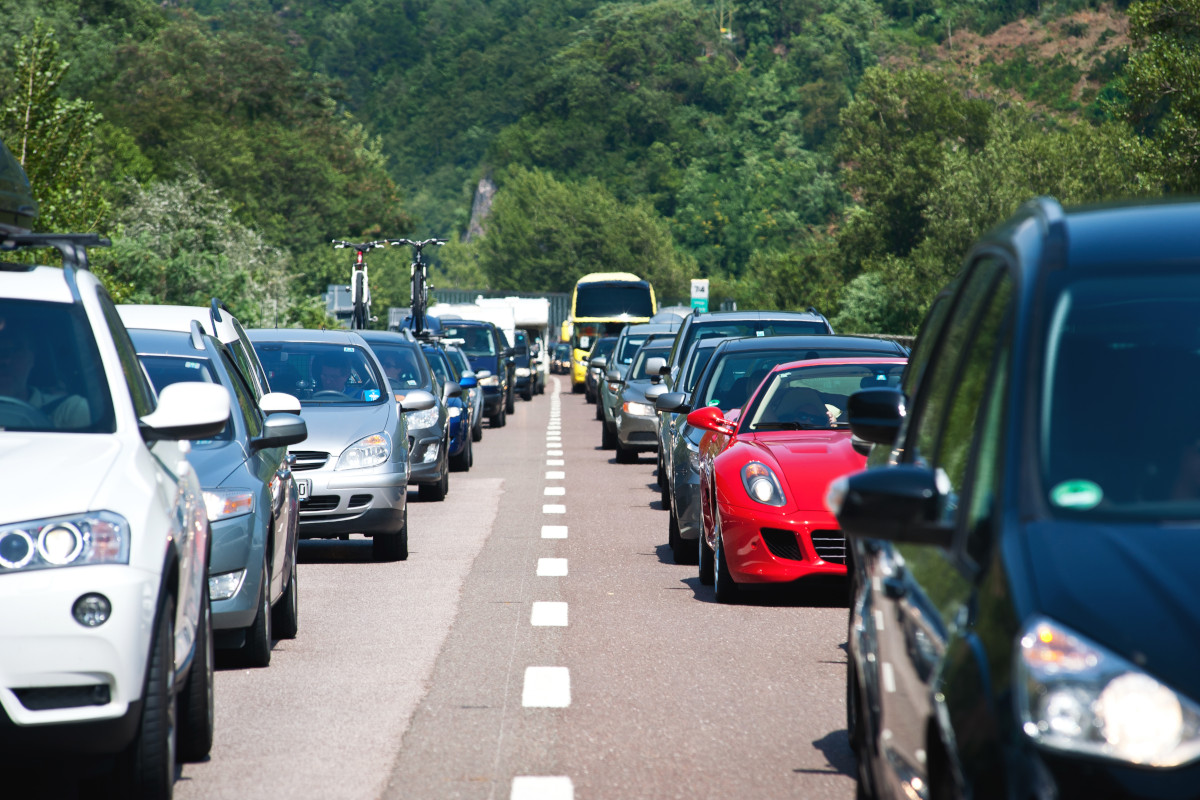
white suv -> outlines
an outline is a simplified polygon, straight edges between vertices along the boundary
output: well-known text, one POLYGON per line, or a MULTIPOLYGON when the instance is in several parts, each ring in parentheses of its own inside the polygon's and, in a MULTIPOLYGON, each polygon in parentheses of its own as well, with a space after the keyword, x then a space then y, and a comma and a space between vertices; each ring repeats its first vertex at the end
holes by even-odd
POLYGON ((176 759, 203 759, 212 743, 212 641, 206 570, 211 541, 201 489, 185 457, 191 440, 218 435, 230 415, 229 395, 220 384, 177 384, 155 397, 113 303, 86 265, 85 244, 107 244, 95 237, 26 234, 0 224, 0 249, 55 246, 63 253, 64 269, 0 263, 0 745, 7 758, 27 752, 117 755, 112 781, 120 797, 170 798, 176 759))

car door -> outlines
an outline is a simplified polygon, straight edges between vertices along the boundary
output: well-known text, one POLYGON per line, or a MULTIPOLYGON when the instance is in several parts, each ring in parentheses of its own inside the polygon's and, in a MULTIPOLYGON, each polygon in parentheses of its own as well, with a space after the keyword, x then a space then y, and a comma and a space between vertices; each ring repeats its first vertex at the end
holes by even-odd
MULTIPOLYGON (((872 605, 869 621, 875 629, 879 763, 889 765, 895 779, 921 794, 929 782, 926 770, 932 688, 947 642, 955 630, 969 624, 969 600, 973 592, 978 560, 964 557, 965 552, 978 553, 978 542, 961 536, 950 549, 909 543, 881 549, 871 563, 872 605)), ((973 513, 971 487, 974 459, 987 438, 978 434, 995 386, 1002 388, 1007 368, 1007 347, 1014 293, 1010 271, 1000 259, 987 256, 974 263, 955 301, 910 409, 911 421, 902 442, 900 461, 935 469, 949 490, 943 523, 966 529, 973 513)))

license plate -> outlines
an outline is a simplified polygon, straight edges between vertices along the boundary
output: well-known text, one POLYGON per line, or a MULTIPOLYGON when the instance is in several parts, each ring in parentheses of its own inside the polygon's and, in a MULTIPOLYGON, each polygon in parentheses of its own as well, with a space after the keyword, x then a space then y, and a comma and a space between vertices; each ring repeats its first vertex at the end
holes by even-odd
POLYGON ((309 497, 311 489, 311 479, 299 479, 296 481, 299 500, 303 501, 309 497))

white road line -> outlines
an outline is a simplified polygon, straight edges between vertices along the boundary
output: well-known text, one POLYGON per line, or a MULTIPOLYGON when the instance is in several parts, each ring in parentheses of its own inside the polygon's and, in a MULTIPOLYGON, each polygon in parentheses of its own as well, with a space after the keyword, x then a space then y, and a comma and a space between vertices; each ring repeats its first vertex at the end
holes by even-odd
POLYGON ((541 531, 541 538, 546 539, 563 539, 568 538, 568 526, 560 525, 543 525, 541 531))
POLYGON ((526 667, 522 701, 523 707, 552 708, 562 708, 569 707, 571 702, 569 669, 565 667, 526 667))
POLYGON ((545 480, 565 480, 565 471, 547 471, 545 474, 545 480))
POLYGON ((538 577, 562 577, 568 575, 568 560, 565 558, 539 558, 536 573, 538 577))
POLYGON ((518 776, 513 778, 510 800, 574 800, 573 783, 569 777, 561 776, 518 776))
POLYGON ((563 627, 568 626, 568 602, 553 602, 539 601, 532 604, 531 616, 530 621, 532 626, 558 626, 563 627))
POLYGON ((874 612, 875 628, 877 632, 885 630, 884 621, 884 615, 882 609, 875 609, 874 612))
POLYGON ((566 514, 566 509, 565 505, 559 504, 543 504, 543 514, 566 514))
POLYGON ((882 662, 881 667, 881 678, 884 690, 889 693, 895 693, 896 687, 893 666, 888 662, 882 662))
POLYGON ((559 486, 549 486, 544 488, 544 496, 561 496, 565 495, 565 487, 559 486))
POLYGON ((565 466, 565 460, 561 459, 547 459, 546 464, 548 466, 565 466))
POLYGON ((564 454, 563 450, 559 449, 548 449, 545 454, 550 457, 562 457, 564 454))

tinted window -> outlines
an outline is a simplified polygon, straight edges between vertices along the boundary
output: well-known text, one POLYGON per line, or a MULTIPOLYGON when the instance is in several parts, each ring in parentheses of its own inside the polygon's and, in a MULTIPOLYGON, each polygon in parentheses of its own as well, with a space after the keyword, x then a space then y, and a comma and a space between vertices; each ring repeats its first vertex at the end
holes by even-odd
POLYGON ((654 312, 651 290, 647 283, 598 283, 581 283, 577 285, 575 301, 575 316, 582 318, 605 318, 622 316, 650 318, 654 312))
POLYGON ((354 345, 340 345, 317 342, 270 342, 258 341, 254 346, 274 388, 296 395, 303 405, 382 403, 383 399, 380 377, 365 349, 354 345))
POLYGON ((370 347, 380 362, 393 390, 397 392, 402 392, 408 389, 421 388, 427 389, 432 385, 427 362, 418 351, 415 345, 396 344, 369 342, 370 347))
POLYGON ((606 337, 596 341, 588 356, 588 360, 600 357, 606 357, 611 355, 616 343, 616 339, 611 337, 606 337))
POLYGON ((780 335, 799 335, 828 334, 830 329, 820 320, 752 320, 742 321, 702 320, 695 321, 687 328, 683 338, 679 341, 678 347, 684 354, 693 342, 704 339, 715 338, 737 338, 749 336, 761 337, 780 335))
POLYGON ((255 437, 261 435, 263 428, 262 414, 252 390, 244 377, 237 372, 235 365, 227 353, 221 353, 223 364, 228 375, 235 400, 245 422, 247 432, 250 437, 255 437))
POLYGON ((707 347, 705 348, 694 348, 683 372, 680 387, 682 391, 689 392, 693 389, 698 378, 705 368, 715 349, 707 347))
POLYGON ((115 307, 105 293, 100 292, 97 298, 99 302, 119 357, 136 415, 141 417, 153 412, 157 404, 155 397, 137 357, 136 350, 123 324, 115 307))
POLYGON ((638 353, 627 378, 629 380, 644 380, 652 377, 647 371, 646 367, 649 360, 656 357, 665 358, 669 353, 669 347, 650 347, 641 349, 638 353))
POLYGON ((480 357, 497 355, 497 347, 490 328, 478 325, 456 325, 452 322, 443 321, 442 328, 443 335, 447 338, 461 340, 460 348, 470 356, 480 357))
POLYGON ((460 381, 460 376, 441 351, 433 348, 422 348, 431 369, 439 382, 443 383, 456 382, 460 381))
MULTIPOLYGON (((95 433, 115 432, 115 420, 107 379, 103 371, 97 346, 83 308, 69 304, 0 299, 0 431, 65 431, 95 433)), ((134 370, 140 380, 141 374, 135 358, 134 370)))
POLYGON ((845 412, 849 395, 864 388, 898 386, 904 364, 881 364, 827 365, 811 366, 786 370, 774 374, 755 399, 743 420, 742 429, 752 431, 846 427, 845 412))

